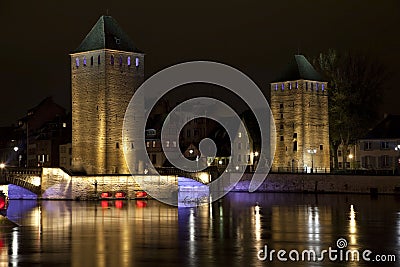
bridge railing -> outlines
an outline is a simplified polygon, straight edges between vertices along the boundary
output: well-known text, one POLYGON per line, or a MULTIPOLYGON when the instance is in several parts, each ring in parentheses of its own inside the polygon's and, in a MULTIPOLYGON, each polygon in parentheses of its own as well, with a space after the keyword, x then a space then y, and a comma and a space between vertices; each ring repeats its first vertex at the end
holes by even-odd
POLYGON ((28 168, 10 167, 4 167, 6 168, 2 169, 2 173, 7 174, 28 174, 39 175, 39 177, 42 173, 42 168, 28 168))

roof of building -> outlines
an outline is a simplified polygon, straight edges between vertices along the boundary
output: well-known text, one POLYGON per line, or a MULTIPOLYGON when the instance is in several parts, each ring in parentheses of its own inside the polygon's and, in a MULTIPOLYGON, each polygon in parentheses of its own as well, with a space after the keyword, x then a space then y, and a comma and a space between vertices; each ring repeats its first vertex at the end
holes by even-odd
POLYGON ((101 16, 99 19, 76 50, 72 52, 76 53, 88 51, 102 49, 110 49, 131 52, 135 52, 142 53, 135 46, 130 38, 121 28, 118 24, 116 20, 110 16, 101 16))
POLYGON ((373 129, 368 132, 364 139, 383 139, 400 138, 400 115, 387 115, 381 122, 376 125, 373 129))
POLYGON ((276 82, 278 82, 298 80, 304 79, 305 80, 320 81, 324 81, 322 77, 314 68, 306 58, 304 55, 294 55, 288 65, 286 69, 282 74, 282 76, 277 79, 276 82))

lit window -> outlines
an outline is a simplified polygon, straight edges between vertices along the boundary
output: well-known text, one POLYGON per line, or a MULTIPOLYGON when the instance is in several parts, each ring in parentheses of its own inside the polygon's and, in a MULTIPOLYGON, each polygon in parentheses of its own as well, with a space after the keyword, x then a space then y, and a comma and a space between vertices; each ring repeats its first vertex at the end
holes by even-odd
POLYGON ((281 86, 282 91, 284 91, 284 83, 282 83, 281 86))
POLYGON ((83 57, 83 65, 86 66, 87 60, 86 62, 86 57, 83 57))
POLYGON ((170 141, 166 141, 166 147, 169 147, 170 145, 170 141))
POLYGON ((296 82, 296 89, 298 89, 298 82, 296 82))
POLYGON ((114 57, 115 56, 111 55, 111 65, 114 65, 114 57))
POLYGON ((238 134, 239 139, 240 138, 242 137, 242 133, 240 131, 238 134))
POLYGON ((319 84, 317 83, 316 83, 316 90, 317 92, 319 88, 319 84))
POLYGON ((122 60, 123 60, 121 55, 119 58, 119 65, 122 66, 122 60))
POLYGON ((131 58, 132 57, 128 56, 127 61, 127 65, 130 66, 131 66, 131 58))
POLYGON ((156 146, 156 141, 153 141, 152 143, 152 147, 155 148, 156 146))
POLYGON ((150 142, 146 142, 146 147, 149 148, 150 146, 150 142))
POLYGON ((67 123, 64 122, 62 126, 64 128, 66 128, 67 124, 67 123))
POLYGON ((278 89, 278 84, 275 84, 275 91, 279 90, 278 89))
POLYGON ((173 141, 173 147, 176 147, 177 146, 177 142, 175 141, 173 141))
POLYGON ((293 84, 289 83, 289 89, 292 89, 292 85, 293 84))
POLYGON ((137 68, 139 65, 139 59, 137 56, 135 59, 135 64, 137 68))
POLYGON ((322 86, 322 89, 320 90, 324 91, 325 87, 324 89, 324 84, 320 85, 322 86))
POLYGON ((79 59, 80 58, 76 58, 76 67, 79 67, 80 64, 79 59))

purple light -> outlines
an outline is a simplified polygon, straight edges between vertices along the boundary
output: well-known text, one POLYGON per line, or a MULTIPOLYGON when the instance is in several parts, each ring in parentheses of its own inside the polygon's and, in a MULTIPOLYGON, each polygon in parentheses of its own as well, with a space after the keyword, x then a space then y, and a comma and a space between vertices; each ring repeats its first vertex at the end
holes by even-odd
POLYGON ((275 91, 279 90, 278 89, 278 84, 275 84, 275 91))
POLYGON ((80 63, 79 62, 79 58, 76 58, 76 67, 79 67, 80 63))
POLYGON ((83 60, 83 65, 86 66, 87 60, 86 62, 86 57, 84 57, 83 60))
POLYGON ((296 89, 298 89, 298 82, 296 82, 296 89))
POLYGON ((322 84, 322 89, 320 90, 324 91, 325 87, 324 89, 324 84, 322 84))
POLYGON ((128 56, 127 61, 127 65, 130 66, 131 66, 131 58, 132 57, 128 56))
POLYGON ((139 59, 137 56, 135 59, 135 64, 137 68, 139 65, 139 59))
POLYGON ((292 88, 292 84, 290 83, 289 83, 289 90, 293 89, 292 88))
POLYGON ((316 83, 316 90, 317 92, 319 88, 319 84, 317 83, 316 83))
POLYGON ((111 65, 114 65, 114 57, 115 56, 111 55, 111 65))
POLYGON ((282 83, 281 88, 283 92, 284 90, 284 83, 282 83))
POLYGON ((119 58, 119 65, 122 66, 122 60, 123 60, 121 55, 119 58))

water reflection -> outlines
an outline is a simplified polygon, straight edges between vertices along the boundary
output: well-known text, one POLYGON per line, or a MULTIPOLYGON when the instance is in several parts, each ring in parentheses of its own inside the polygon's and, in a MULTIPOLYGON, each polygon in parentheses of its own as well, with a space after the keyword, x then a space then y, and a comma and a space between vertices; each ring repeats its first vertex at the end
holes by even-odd
MULTIPOLYGON (((271 249, 299 250, 312 249, 319 251, 335 245, 338 238, 343 237, 348 240, 349 248, 369 249, 375 251, 399 254, 400 236, 400 201, 393 197, 388 196, 371 199, 367 196, 309 195, 283 194, 260 194, 230 193, 223 199, 206 206, 194 208, 177 208, 168 206, 152 200, 84 202, 56 201, 31 202, 11 201, 8 216, 23 226, 13 229, 0 231, 0 266, 31 266, 35 265, 60 266, 228 266, 287 266, 291 263, 278 262, 263 262, 257 259, 257 252, 266 245, 271 249)), ((321 266, 322 263, 297 262, 295 266, 321 266)), ((340 263, 341 266, 361 266, 365 263, 340 263)), ((326 261, 322 264, 335 267, 338 263, 326 261)))

